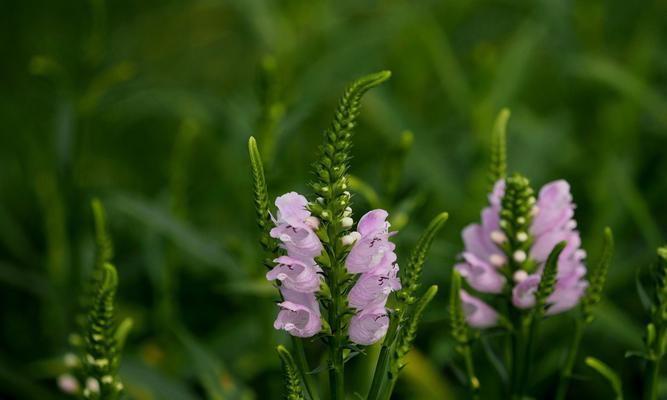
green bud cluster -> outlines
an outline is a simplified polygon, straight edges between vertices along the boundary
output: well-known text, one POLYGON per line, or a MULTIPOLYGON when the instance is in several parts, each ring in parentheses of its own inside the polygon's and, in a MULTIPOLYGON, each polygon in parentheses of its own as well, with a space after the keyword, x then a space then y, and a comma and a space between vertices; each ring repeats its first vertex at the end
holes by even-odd
POLYGON ((490 186, 493 187, 497 181, 506 177, 507 171, 506 138, 506 128, 510 113, 509 109, 504 108, 499 113, 495 121, 492 133, 491 144, 491 162, 489 176, 490 186))
POLYGON ((287 400, 303 400, 304 398, 299 377, 299 372, 292 356, 284 346, 278 345, 277 349, 282 365, 286 391, 285 398, 287 400))
POLYGON ((604 240, 602 253, 599 260, 594 269, 589 272, 589 285, 582 300, 582 310, 584 319, 588 324, 594 320, 593 309, 600 301, 613 255, 614 247, 613 233, 610 228, 606 227, 604 233, 604 240))
POLYGON ((537 265, 533 260, 529 259, 529 251, 532 244, 533 238, 530 234, 530 227, 533 217, 533 212, 536 201, 534 193, 528 179, 519 174, 515 174, 505 179, 505 192, 501 202, 500 221, 500 227, 508 240, 500 245, 507 256, 510 268, 508 272, 512 273, 521 269, 529 273, 533 272, 537 265))
POLYGON ((460 344, 467 344, 469 340, 469 331, 468 326, 465 320, 465 316, 460 295, 461 287, 461 276, 456 270, 452 270, 449 307, 450 327, 452 337, 460 344))

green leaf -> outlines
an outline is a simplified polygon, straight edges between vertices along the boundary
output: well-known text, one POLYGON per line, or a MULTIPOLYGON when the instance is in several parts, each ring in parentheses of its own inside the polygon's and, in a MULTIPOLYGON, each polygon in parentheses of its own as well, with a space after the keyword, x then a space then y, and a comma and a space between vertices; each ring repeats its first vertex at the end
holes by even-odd
POLYGON ((600 301, 614 250, 614 245, 613 234, 610 228, 606 227, 604 231, 604 240, 602 253, 596 267, 590 272, 589 285, 582 301, 582 308, 585 321, 589 323, 593 320, 593 307, 600 301))
POLYGON ((614 371, 607 365, 601 361, 593 357, 587 357, 584 362, 590 367, 596 371, 606 379, 610 384, 615 394, 615 400, 623 400, 622 388, 621 380, 617 373, 614 371))
POLYGON ((434 218, 419 239, 412 251, 407 266, 402 270, 403 274, 401 281, 403 286, 402 290, 398 293, 398 297, 407 304, 412 304, 416 300, 414 294, 419 287, 421 275, 426 256, 431 246, 436 235, 448 219, 448 213, 442 212, 434 218))
POLYGON ((304 399, 299 378, 299 374, 295 363, 289 351, 283 346, 279 345, 276 349, 280 357, 283 369, 286 390, 287 392, 285 398, 288 400, 302 400, 304 399))
POLYGON ((94 198, 91 203, 94 218, 95 226, 97 250, 97 267, 102 269, 102 266, 113 258, 113 243, 108 232, 106 217, 106 213, 102 204, 98 198, 94 198))

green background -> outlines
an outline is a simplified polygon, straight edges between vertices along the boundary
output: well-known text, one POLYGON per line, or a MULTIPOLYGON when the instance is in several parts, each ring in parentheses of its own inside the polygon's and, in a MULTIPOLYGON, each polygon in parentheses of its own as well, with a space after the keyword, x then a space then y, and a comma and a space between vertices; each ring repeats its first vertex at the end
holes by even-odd
MULTIPOLYGON (((622 374, 627 399, 638 398, 641 378, 641 360, 624 357, 626 350, 641 350, 645 316, 634 287, 637 270, 650 264, 667 231, 667 1, 552 1, 548 0, 338 1, 65 1, 8 0, 0 9, 0 399, 60 399, 55 383, 74 323, 79 288, 95 260, 90 200, 98 195, 107 207, 120 278, 119 311, 135 321, 120 371, 131 399, 279 398, 283 390, 275 344, 288 341, 285 333, 273 331, 276 291, 264 280, 252 202, 246 141, 255 134, 265 155, 269 190, 273 196, 292 190, 308 193, 309 165, 346 82, 379 69, 392 69, 392 80, 367 95, 357 131, 351 172, 378 194, 377 202, 391 210, 398 233, 399 260, 404 260, 420 232, 437 212, 449 211, 451 218, 434 244, 425 270, 425 284, 439 284, 442 290, 427 311, 407 368, 398 384, 396 398, 460 398, 464 393, 458 379, 460 362, 449 336, 446 310, 449 275, 461 246, 460 229, 477 219, 485 203, 490 132, 495 115, 505 105, 513 110, 508 129, 510 170, 526 173, 536 188, 559 177, 570 181, 577 206, 576 214, 590 261, 598 255, 604 226, 613 227, 618 247, 597 319, 586 332, 580 355, 600 358, 622 374), (414 132, 414 144, 403 160, 397 146, 405 129, 414 132)), ((551 318, 541 332, 530 391, 537 398, 548 398, 573 327, 571 314, 551 318)), ((608 384, 579 360, 570 398, 611 398, 608 384)), ((475 348, 483 398, 503 398, 494 372, 478 344, 475 348)), ((364 392, 368 379, 367 367, 360 356, 350 364, 349 389, 364 392)), ((359 194, 355 198, 355 218, 377 203, 359 194)), ((321 348, 314 343, 307 348, 312 364, 317 366, 321 348)))

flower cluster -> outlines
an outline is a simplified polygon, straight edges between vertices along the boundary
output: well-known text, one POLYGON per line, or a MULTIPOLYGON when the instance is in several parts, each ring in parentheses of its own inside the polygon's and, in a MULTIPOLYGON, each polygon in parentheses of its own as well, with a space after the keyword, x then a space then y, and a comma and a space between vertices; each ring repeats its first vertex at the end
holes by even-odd
MULTIPOLYGON (((587 283, 584 279, 586 268, 583 263, 586 253, 580 248, 581 242, 574 215, 574 207, 569 185, 564 179, 549 183, 541 189, 537 201, 531 196, 529 203, 533 205, 529 213, 528 230, 513 233, 516 237, 512 239, 519 243, 523 243, 528 250, 511 250, 506 244, 509 240, 505 228, 509 222, 501 219, 502 200, 505 193, 505 180, 500 180, 495 184, 493 192, 489 196, 490 205, 481 212, 481 224, 472 224, 464 229, 462 235, 465 246, 461 262, 454 267, 473 289, 481 293, 499 294, 508 292, 508 281, 514 281, 511 290, 511 301, 514 306, 521 309, 532 308, 535 304, 535 292, 538 287, 544 265, 552 249, 561 241, 566 241, 567 245, 558 259, 557 281, 553 292, 547 299, 547 314, 557 314, 575 306, 584 293, 587 283), (519 267, 512 268, 511 264, 519 267)), ((467 321, 472 326, 484 328, 497 324, 498 315, 489 305, 461 290, 461 297, 467 321)))
POLYGON ((273 325, 277 329, 283 329, 294 336, 303 337, 310 337, 320 332, 322 327, 319 307, 316 294, 320 286, 320 276, 321 270, 314 259, 321 254, 323 247, 315 231, 319 224, 319 220, 312 216, 307 207, 308 203, 305 197, 295 192, 290 192, 277 198, 275 202, 278 211, 274 222, 276 226, 271 230, 270 235, 280 241, 287 254, 273 260, 278 264, 266 274, 267 280, 278 280, 281 284, 279 289, 284 300, 278 304, 281 310, 273 325))
POLYGON ((400 280, 397 276, 398 270, 397 257, 394 251, 395 245, 388 240, 395 232, 389 232, 390 223, 386 221, 388 214, 385 210, 378 209, 369 212, 360 219, 356 231, 349 234, 345 241, 354 243, 346 259, 345 265, 349 273, 360 274, 357 281, 350 291, 348 297, 349 306, 355 309, 356 313, 350 321, 349 334, 351 341, 363 345, 369 345, 376 342, 384 336, 387 331, 389 320, 385 306, 390 293, 401 288, 400 280))

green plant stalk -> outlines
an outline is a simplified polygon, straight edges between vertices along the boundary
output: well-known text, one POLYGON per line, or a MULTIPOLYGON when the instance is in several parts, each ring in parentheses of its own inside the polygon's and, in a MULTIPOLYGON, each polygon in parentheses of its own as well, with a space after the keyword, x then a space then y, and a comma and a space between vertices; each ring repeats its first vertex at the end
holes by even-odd
POLYGON ((377 400, 380 398, 387 374, 391 356, 398 331, 398 324, 403 316, 403 312, 399 316, 395 315, 392 316, 390 322, 387 335, 383 341, 382 347, 377 361, 371 385, 367 396, 367 400, 377 400))
POLYGON ((561 372, 555 398, 555 400, 564 400, 569 387, 570 380, 578 351, 583 334, 584 321, 578 317, 575 321, 575 331, 565 364, 561 372))
POLYGON ((479 380, 475 373, 471 349, 469 344, 465 344, 461 350, 462 357, 463 356, 466 369, 466 373, 468 380, 468 385, 470 392, 471 398, 474 400, 479 400, 479 386, 480 388, 479 380))
POLYGON ((312 377, 309 373, 310 370, 307 361, 303 344, 303 339, 290 335, 294 351, 295 364, 299 372, 304 387, 305 387, 307 399, 317 400, 319 398, 314 389, 314 385, 312 377))
POLYGON ((658 400, 659 369, 660 371, 661 358, 657 356, 655 360, 648 360, 645 375, 647 378, 645 382, 644 389, 644 394, 643 396, 644 400, 658 400))
POLYGON ((329 315, 329 323, 331 327, 333 336, 329 344, 330 367, 329 371, 331 394, 331 400, 341 400, 345 398, 344 381, 344 375, 343 342, 340 310, 340 298, 339 271, 342 264, 335 260, 332 264, 332 269, 329 282, 332 294, 332 303, 329 315))

